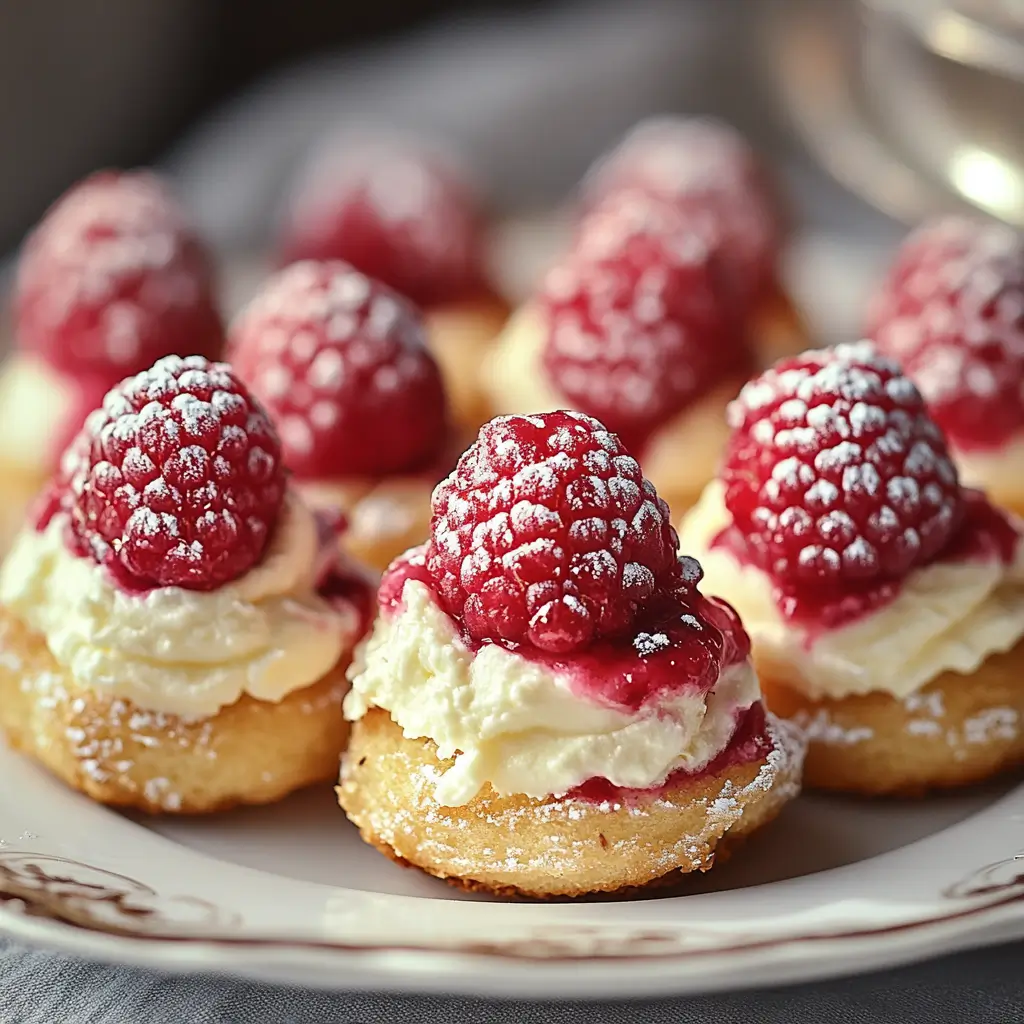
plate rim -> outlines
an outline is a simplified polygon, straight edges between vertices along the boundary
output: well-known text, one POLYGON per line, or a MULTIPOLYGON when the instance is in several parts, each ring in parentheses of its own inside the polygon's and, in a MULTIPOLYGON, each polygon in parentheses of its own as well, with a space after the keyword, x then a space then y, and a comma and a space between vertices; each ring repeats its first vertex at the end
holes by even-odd
MULTIPOLYGON (((777 984, 862 972, 1024 936, 1024 851, 981 866, 943 891, 946 903, 936 903, 920 918, 837 930, 821 928, 712 946, 658 946, 665 939, 654 922, 626 925, 626 937, 617 945, 603 945, 593 925, 576 926, 582 934, 592 929, 595 943, 573 946, 572 927, 561 941, 463 942, 455 945, 376 943, 217 932, 234 924, 229 915, 218 922, 215 904, 212 930, 178 928, 171 934, 150 930, 146 898, 160 899, 154 888, 129 876, 65 856, 6 846, 0 849, 0 935, 33 946, 41 946, 88 959, 181 973, 222 974, 330 989, 542 997, 563 996, 598 998, 626 993, 691 994, 764 984, 763 966, 772 963, 771 982, 777 984), (115 910, 113 920, 92 916, 82 908, 82 898, 115 910), (736 969, 754 956, 761 958, 761 976, 736 969), (531 977, 534 991, 522 992, 523 975, 531 977), (86 870, 88 881, 74 881, 74 869, 86 870), (629 940, 640 944, 638 952, 624 952, 629 940), (797 954, 809 948, 819 952, 805 959, 797 954), (60 874, 48 873, 42 865, 62 869, 60 874)), ((994 804, 1024 805, 1024 783, 994 804)), ((202 856, 229 868, 238 865, 202 856)), ((942 832, 919 842, 939 840, 942 832)))
POLYGON ((941 956, 1024 938, 1024 891, 1002 901, 912 924, 848 934, 794 937, 737 948, 741 960, 770 951, 776 954, 770 982, 741 970, 729 951, 705 950, 636 956, 510 957, 508 953, 397 947, 358 947, 293 940, 160 937, 122 934, 14 913, 0 903, 0 936, 30 946, 102 963, 178 974, 219 975, 274 984, 298 984, 322 990, 490 996, 527 1000, 557 997, 594 1000, 618 996, 691 995, 810 982, 910 964, 941 956), (670 970, 683 961, 720 960, 716 973, 702 977, 670 970), (805 962, 799 954, 823 938, 834 946, 837 957, 805 962), (878 942, 880 933, 892 938, 916 933, 920 942, 878 942), (975 921, 972 928, 947 930, 967 919, 975 921), (524 977, 534 982, 533 990, 522 989, 524 977))

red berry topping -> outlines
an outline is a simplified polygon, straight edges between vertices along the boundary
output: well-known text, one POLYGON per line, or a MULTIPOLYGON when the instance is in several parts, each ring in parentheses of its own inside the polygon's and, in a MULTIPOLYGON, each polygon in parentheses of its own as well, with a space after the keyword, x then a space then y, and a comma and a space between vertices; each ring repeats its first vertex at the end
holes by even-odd
POLYGON ((898 360, 922 392, 934 416, 954 444, 963 449, 996 447, 1024 427, 1024 236, 1010 227, 958 217, 946 217, 921 227, 905 241, 870 310, 868 332, 882 352, 898 360))
POLYGON ((951 538, 962 516, 962 494, 941 432, 928 416, 921 396, 895 363, 878 355, 869 342, 859 342, 788 358, 745 387, 729 412, 733 432, 722 473, 726 504, 739 531, 745 536, 751 558, 779 581, 839 587, 857 582, 896 579, 938 555, 951 538))
POLYGON ((584 182, 584 199, 588 206, 596 206, 623 190, 635 190, 660 199, 686 215, 691 227, 707 240, 721 260, 730 287, 739 300, 747 303, 772 281, 783 234, 776 195, 753 149, 735 129, 719 121, 701 118, 658 118, 639 123, 612 152, 597 163, 584 182))
POLYGON ((631 446, 640 446, 648 434, 708 391, 730 371, 742 371, 749 355, 731 304, 723 294, 717 267, 704 243, 690 231, 661 231, 658 207, 637 196, 622 196, 616 206, 594 213, 582 227, 572 255, 547 275, 536 301, 547 330, 542 362, 553 384, 573 405, 596 417, 626 438, 631 446))
POLYGON ((80 548, 134 589, 169 586, 209 591, 242 575, 260 560, 277 520, 286 486, 278 439, 267 416, 227 365, 196 357, 169 356, 112 389, 67 451, 59 479, 61 507, 69 512, 72 533, 80 548))
POLYGON ((500 417, 483 426, 476 441, 461 458, 455 471, 435 489, 427 568, 439 593, 473 639, 525 642, 548 652, 568 652, 629 629, 640 605, 650 599, 659 586, 676 585, 680 573, 676 534, 670 523, 668 509, 616 436, 590 417, 572 412, 554 412, 541 415, 500 417))
POLYGON ((320 263, 305 261, 289 267, 272 277, 230 328, 229 348, 233 366, 271 413, 280 432, 286 465, 299 477, 326 479, 350 476, 382 476, 421 469, 438 455, 448 439, 444 390, 438 367, 425 347, 424 327, 417 311, 395 292, 339 261, 320 263))
POLYGON ((210 257, 163 183, 149 172, 102 172, 83 180, 56 202, 27 240, 18 269, 15 310, 18 345, 50 362, 56 368, 72 376, 99 376, 106 387, 169 354, 186 353, 217 357, 223 344, 223 328, 215 302, 210 257))
POLYGON ((405 140, 377 139, 357 141, 333 151, 313 165, 306 179, 299 183, 286 218, 280 245, 283 263, 304 259, 347 261, 370 277, 382 281, 424 308, 474 297, 487 290, 485 280, 485 221, 478 197, 467 179, 444 159, 405 140))

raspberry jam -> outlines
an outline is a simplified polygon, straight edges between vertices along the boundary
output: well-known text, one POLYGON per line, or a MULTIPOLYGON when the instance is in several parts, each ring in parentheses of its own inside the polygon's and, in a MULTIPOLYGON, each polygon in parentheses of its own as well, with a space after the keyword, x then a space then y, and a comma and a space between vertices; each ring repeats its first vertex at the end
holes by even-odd
MULTIPOLYGON (((846 580, 839 586, 825 587, 804 581, 782 580, 772 577, 774 599, 784 618, 813 632, 835 629, 849 624, 891 603, 901 592, 902 578, 858 582, 846 580)), ((961 524, 947 545, 930 564, 952 564, 996 558, 1008 565, 1016 556, 1020 535, 1010 519, 1001 511, 993 506, 981 492, 965 489, 962 493, 964 511, 961 524)), ((745 537, 737 527, 729 526, 712 541, 712 548, 723 548, 740 564, 757 568, 745 537)))
POLYGON ((725 748, 708 763, 695 771, 679 770, 672 773, 660 786, 643 789, 635 789, 619 787, 600 777, 588 780, 566 794, 566 798, 598 804, 624 805, 649 804, 651 799, 665 796, 682 783, 690 783, 719 774, 729 768, 762 760, 772 751, 773 743, 767 729, 766 715, 763 703, 759 701, 749 707, 738 712, 733 736, 725 748))
MULTIPOLYGON (((631 714, 669 693, 705 695, 711 691, 725 669, 743 662, 750 653, 749 639, 731 608, 718 600, 705 597, 690 586, 677 592, 660 592, 646 604, 631 628, 619 637, 603 639, 567 655, 550 654, 527 643, 473 639, 455 618, 451 618, 463 643, 470 651, 479 651, 486 643, 497 643, 510 652, 548 669, 552 674, 567 679, 571 692, 592 703, 631 714)), ((434 589, 420 548, 394 562, 380 584, 379 603, 382 616, 392 615, 400 608, 405 582, 414 579, 434 589)))

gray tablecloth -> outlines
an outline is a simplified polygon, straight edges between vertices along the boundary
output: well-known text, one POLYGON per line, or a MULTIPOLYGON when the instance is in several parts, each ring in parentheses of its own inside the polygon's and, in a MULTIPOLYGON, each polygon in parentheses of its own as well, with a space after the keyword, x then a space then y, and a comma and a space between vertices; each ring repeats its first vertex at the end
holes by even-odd
POLYGON ((617 1024, 622 1021, 649 1024, 919 1024, 1018 1024, 1024 1020, 1024 943, 982 950, 889 972, 805 986, 686 999, 623 1003, 531 1003, 427 997, 319 993, 216 978, 166 977, 147 971, 96 965, 0 943, 0 1023, 5 1024, 271 1024, 532 1024, 617 1024))

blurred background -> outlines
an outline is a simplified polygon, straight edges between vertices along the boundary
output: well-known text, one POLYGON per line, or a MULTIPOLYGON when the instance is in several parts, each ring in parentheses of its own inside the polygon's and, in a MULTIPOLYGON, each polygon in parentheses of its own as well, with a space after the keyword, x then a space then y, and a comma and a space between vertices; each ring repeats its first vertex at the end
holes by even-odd
POLYGON ((5 151, 0 166, 0 253, 11 253, 51 200, 79 176, 99 166, 154 163, 175 177, 181 194, 212 243, 228 254, 258 253, 272 230, 286 185, 325 140, 348 127, 382 122, 445 138, 477 167, 498 210, 531 230, 509 230, 508 245, 524 288, 544 249, 536 224, 565 197, 591 160, 644 114, 668 112, 719 114, 743 130, 775 166, 800 229, 790 262, 793 286, 825 333, 844 333, 873 274, 908 224, 938 209, 969 205, 1006 220, 1024 224, 1024 128, 1019 117, 1024 79, 1024 0, 375 0, 374 4, 255 0, 0 0, 0 125, 5 151))

